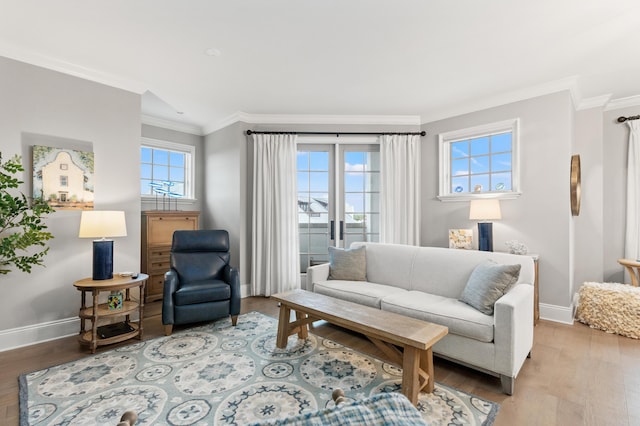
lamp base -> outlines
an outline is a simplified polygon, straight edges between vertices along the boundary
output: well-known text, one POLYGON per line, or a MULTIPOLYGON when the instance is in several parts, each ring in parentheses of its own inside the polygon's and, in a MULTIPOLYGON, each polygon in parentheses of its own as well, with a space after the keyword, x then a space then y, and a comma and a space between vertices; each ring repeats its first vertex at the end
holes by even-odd
POLYGON ((98 240, 93 242, 93 280, 105 280, 113 278, 113 240, 98 240))
POLYGON ((492 222, 482 222, 478 224, 478 229, 479 245, 478 247, 480 251, 493 251, 492 228, 492 222))

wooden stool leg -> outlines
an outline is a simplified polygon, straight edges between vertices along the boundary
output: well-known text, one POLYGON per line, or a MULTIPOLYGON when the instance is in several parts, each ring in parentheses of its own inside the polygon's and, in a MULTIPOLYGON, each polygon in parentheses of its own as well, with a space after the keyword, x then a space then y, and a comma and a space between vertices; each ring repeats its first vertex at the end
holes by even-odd
POLYGON ((635 269, 632 267, 628 267, 629 272, 631 277, 632 285, 636 287, 640 286, 640 267, 636 267, 635 269))

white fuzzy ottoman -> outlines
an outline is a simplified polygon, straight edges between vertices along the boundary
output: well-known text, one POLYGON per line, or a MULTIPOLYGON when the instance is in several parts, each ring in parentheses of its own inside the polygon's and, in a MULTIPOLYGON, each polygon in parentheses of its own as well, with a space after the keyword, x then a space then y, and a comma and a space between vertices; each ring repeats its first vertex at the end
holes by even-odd
POLYGON ((576 320, 586 324, 593 328, 599 329, 611 333, 615 333, 636 339, 640 339, 640 287, 634 287, 630 285, 615 283, 607 283, 585 282, 579 292, 578 307, 576 311, 576 320))

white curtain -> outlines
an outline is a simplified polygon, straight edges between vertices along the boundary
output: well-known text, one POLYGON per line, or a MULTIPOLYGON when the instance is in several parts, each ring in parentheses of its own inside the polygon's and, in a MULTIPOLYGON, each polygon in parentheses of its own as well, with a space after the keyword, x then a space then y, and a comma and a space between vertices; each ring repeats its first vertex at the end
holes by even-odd
POLYGON ((421 161, 420 150, 420 135, 381 135, 380 140, 380 160, 381 202, 380 200, 381 216, 380 242, 401 244, 420 245, 420 165, 421 161))
POLYGON ((282 134, 254 134, 253 218, 252 241, 252 268, 251 272, 252 294, 268 296, 279 292, 300 288, 297 190, 296 149, 296 135, 282 134))
POLYGON ((628 151, 627 190, 626 229, 625 238, 625 258, 635 260, 640 259, 640 189, 640 120, 628 121, 630 131, 628 151))

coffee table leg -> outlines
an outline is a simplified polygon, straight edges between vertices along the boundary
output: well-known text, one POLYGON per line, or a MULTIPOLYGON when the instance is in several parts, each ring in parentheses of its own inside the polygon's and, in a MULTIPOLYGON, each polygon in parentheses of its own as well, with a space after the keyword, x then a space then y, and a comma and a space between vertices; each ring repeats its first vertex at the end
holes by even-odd
POLYGON ((278 327, 278 331, 277 335, 276 346, 281 349, 286 348, 288 340, 289 332, 289 327, 290 315, 291 309, 283 303, 281 303, 279 316, 278 327))
MULTIPOLYGON (((308 337, 308 327, 306 324, 302 324, 298 333, 298 337, 301 339, 307 339, 308 337)), ((296 320, 306 319, 307 315, 297 311, 295 311, 296 320)))
POLYGON ((419 370, 421 357, 420 354, 421 351, 416 348, 410 347, 405 347, 403 353, 403 361, 402 392, 410 401, 414 406, 417 405, 418 399, 418 394, 420 390, 419 381, 419 370))
POLYGON ((428 348, 427 350, 421 351, 422 353, 420 364, 420 368, 428 375, 428 381, 425 385, 425 392, 430 393, 434 392, 434 386, 435 382, 434 379, 434 368, 433 359, 432 348, 428 348))

